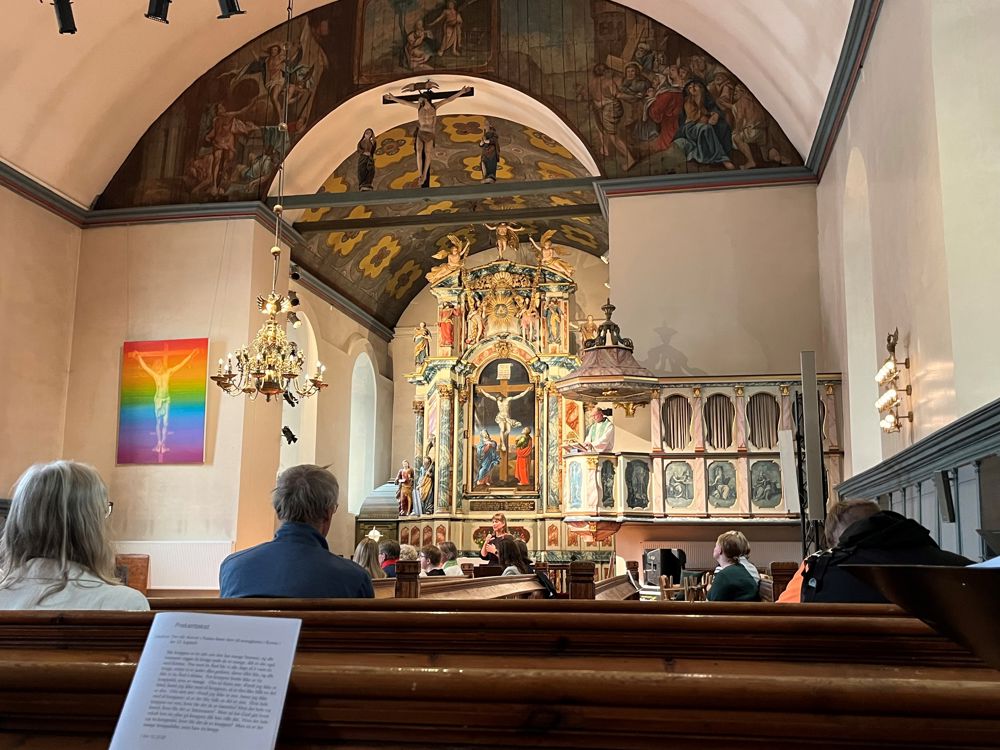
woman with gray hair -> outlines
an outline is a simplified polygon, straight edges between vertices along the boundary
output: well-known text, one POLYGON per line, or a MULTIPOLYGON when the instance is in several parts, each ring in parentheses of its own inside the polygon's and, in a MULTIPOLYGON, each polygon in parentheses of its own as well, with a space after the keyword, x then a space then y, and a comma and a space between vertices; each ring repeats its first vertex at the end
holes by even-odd
POLYGON ((111 511, 106 485, 93 467, 70 461, 57 461, 30 467, 15 483, 10 511, 0 541, 0 609, 99 610, 149 610, 148 602, 140 592, 122 585, 114 578, 114 551, 108 534, 106 521, 111 511))

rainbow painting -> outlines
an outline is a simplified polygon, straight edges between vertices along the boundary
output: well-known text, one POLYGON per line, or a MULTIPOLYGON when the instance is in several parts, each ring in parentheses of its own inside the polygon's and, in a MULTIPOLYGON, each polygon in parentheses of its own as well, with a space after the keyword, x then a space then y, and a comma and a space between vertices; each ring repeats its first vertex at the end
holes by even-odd
POLYGON ((120 393, 117 464, 188 464, 204 462, 208 338, 130 342, 124 342, 120 393))

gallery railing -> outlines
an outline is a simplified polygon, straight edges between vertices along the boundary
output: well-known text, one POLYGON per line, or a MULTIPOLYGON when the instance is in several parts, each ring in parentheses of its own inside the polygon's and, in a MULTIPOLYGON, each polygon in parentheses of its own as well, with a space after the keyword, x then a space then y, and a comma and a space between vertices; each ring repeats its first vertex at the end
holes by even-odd
MULTIPOLYGON (((567 456, 563 476, 564 512, 584 516, 669 516, 784 517, 797 516, 799 511, 796 477, 794 401, 801 388, 801 378, 796 375, 660 378, 657 396, 649 405, 652 450, 648 453, 630 452, 567 456)), ((839 428, 841 377, 836 374, 819 375, 819 397, 825 470, 830 489, 841 481, 843 456, 839 428)))

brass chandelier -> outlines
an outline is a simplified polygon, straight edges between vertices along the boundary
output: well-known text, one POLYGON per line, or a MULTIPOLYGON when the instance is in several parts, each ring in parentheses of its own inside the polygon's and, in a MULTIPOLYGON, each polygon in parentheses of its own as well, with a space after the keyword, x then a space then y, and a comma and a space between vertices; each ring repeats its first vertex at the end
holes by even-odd
MULTIPOLYGON (((268 317, 251 342, 229 354, 226 360, 219 359, 217 374, 210 378, 227 394, 232 396, 245 395, 252 401, 262 394, 268 402, 275 396, 282 396, 291 401, 316 394, 329 384, 323 381, 324 366, 318 361, 314 375, 303 384, 300 379, 305 365, 304 354, 295 342, 288 340, 286 333, 287 323, 297 327, 302 323, 292 309, 298 300, 293 296, 280 294, 277 290, 281 248, 279 244, 284 184, 284 159, 289 141, 287 124, 288 108, 289 70, 286 60, 283 114, 279 129, 284 135, 283 142, 286 148, 278 165, 278 199, 274 207, 275 221, 274 243, 270 251, 273 259, 272 287, 267 296, 257 296, 257 308, 268 317)), ((288 7, 286 53, 290 46, 292 4, 289 0, 288 7)))

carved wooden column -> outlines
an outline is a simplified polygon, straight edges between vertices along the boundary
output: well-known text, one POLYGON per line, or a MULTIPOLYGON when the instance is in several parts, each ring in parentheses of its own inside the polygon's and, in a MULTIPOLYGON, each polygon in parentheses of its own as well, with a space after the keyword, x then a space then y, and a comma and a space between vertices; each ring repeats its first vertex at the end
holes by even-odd
POLYGON ((396 575, 395 598, 400 599, 419 598, 420 588, 419 571, 420 573, 420 565, 419 561, 408 561, 398 560, 396 566, 396 575))
POLYGON ((693 396, 692 400, 693 404, 691 430, 694 443, 694 448, 695 452, 705 452, 703 421, 704 416, 703 411, 702 391, 700 387, 693 388, 693 396))
POLYGON ((466 457, 465 446, 468 440, 468 428, 465 423, 466 417, 466 405, 469 401, 471 388, 468 384, 457 389, 457 396, 458 404, 455 416, 455 433, 457 446, 454 457, 453 486, 456 490, 453 494, 455 499, 454 508, 455 512, 462 509, 463 483, 466 457))
MULTIPOLYGON (((414 457, 420 461, 424 456, 425 445, 424 440, 424 401, 413 400, 412 405, 413 411, 415 415, 415 442, 414 457)), ((419 470, 420 463, 414 468, 419 470)))
POLYGON ((780 385, 780 430, 793 430, 793 419, 790 392, 790 387, 787 385, 780 385))
POLYGON ((575 561, 570 563, 568 574, 568 590, 570 599, 595 600, 595 564, 590 561, 575 561))
POLYGON ((437 446, 438 459, 436 465, 435 512, 446 512, 450 510, 452 501, 454 440, 453 431, 453 406, 454 388, 449 384, 438 384, 438 388, 440 410, 437 446))
POLYGON ((663 452, 664 448, 664 429, 662 419, 662 392, 658 389, 653 392, 650 404, 651 434, 652 452, 663 452))
POLYGON ((740 452, 747 452, 747 430, 746 407, 745 390, 743 386, 735 386, 736 406, 736 449, 740 452))
POLYGON ((839 433, 837 417, 837 404, 835 394, 835 388, 833 384, 827 383, 825 386, 823 400, 825 411, 825 416, 823 428, 823 432, 827 441, 826 450, 839 450, 839 433))

